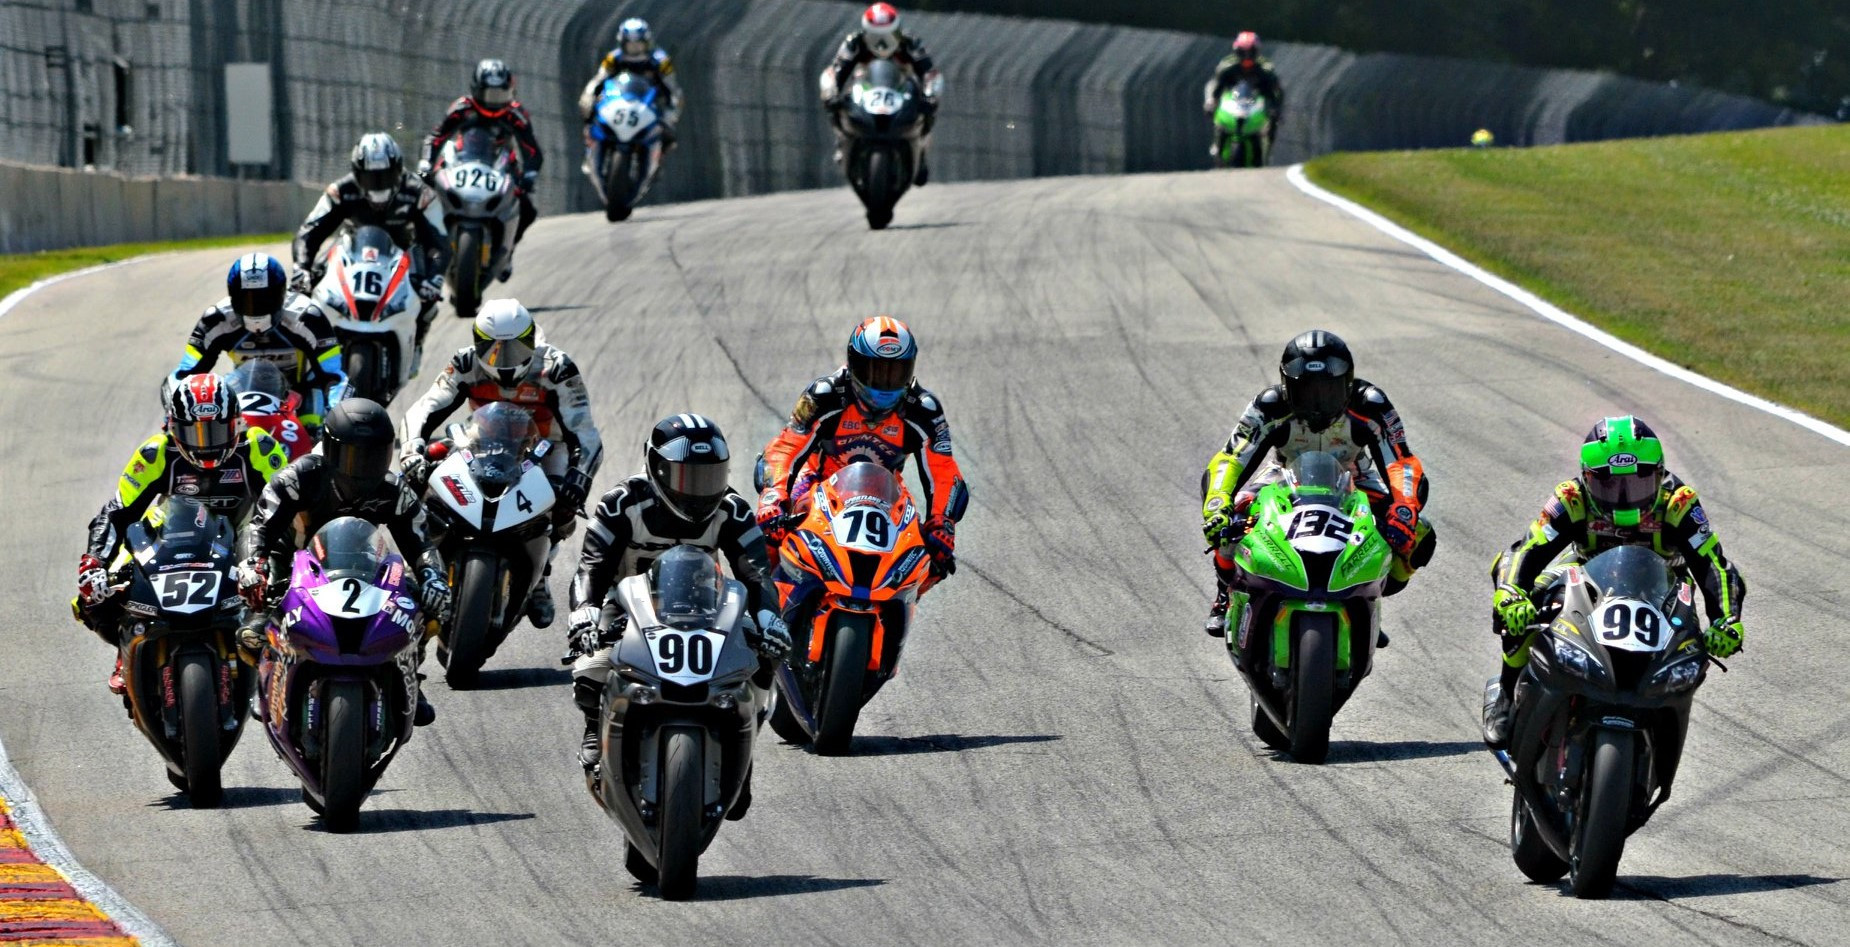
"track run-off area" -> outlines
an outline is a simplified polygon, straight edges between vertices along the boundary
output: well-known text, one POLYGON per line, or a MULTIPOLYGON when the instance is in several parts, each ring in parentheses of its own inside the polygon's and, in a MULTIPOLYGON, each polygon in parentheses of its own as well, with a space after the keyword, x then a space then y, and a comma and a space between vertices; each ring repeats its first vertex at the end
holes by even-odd
MULTIPOLYGON (((0 320, 0 642, 0 737, 75 857, 184 944, 635 943, 1506 943, 1539 935, 1560 943, 1850 943, 1850 683, 1834 662, 1849 596, 1850 517, 1839 499, 1850 451, 1810 431, 1653 371, 1556 325, 1265 171, 934 185, 906 197, 892 231, 869 233, 847 189, 646 208, 620 226, 590 215, 541 220, 519 251, 516 277, 493 294, 517 296, 585 371, 607 448, 599 492, 638 468, 647 428, 665 413, 701 411, 733 441, 735 486, 750 489, 750 461, 812 378, 836 367, 854 321, 884 311, 908 321, 921 340, 920 379, 944 401, 974 501, 958 535, 959 573, 924 599, 899 677, 864 712, 852 757, 821 759, 762 734, 750 816, 724 828, 702 862, 699 900, 671 905, 636 887, 623 868, 623 835, 588 798, 574 755, 580 724, 559 659, 563 628, 516 630, 473 692, 449 692, 433 659, 428 692, 440 715, 393 763, 350 836, 324 833, 259 731, 248 733, 226 767, 224 809, 191 811, 105 685, 110 650, 67 615, 84 530, 134 446, 158 426, 157 390, 199 312, 219 296, 232 249, 158 257, 44 287, 0 320), (1675 796, 1628 845, 1613 900, 1587 903, 1521 877, 1507 854, 1509 790, 1478 736, 1479 693, 1499 654, 1488 628, 1488 566, 1574 468, 1578 442, 1597 417, 1638 412, 1665 438, 1670 467, 1694 485, 1748 583, 1746 651, 1702 688, 1675 796), (1274 378, 1284 342, 1311 326, 1335 330, 1355 348, 1359 373, 1393 398, 1431 478, 1438 556, 1383 612, 1393 643, 1337 720, 1328 764, 1302 766, 1269 752, 1249 733, 1247 696, 1220 643, 1198 630, 1213 588, 1199 530, 1198 476, 1248 400, 1274 378)), ((431 337, 419 390, 467 337, 467 324, 445 314, 431 337)), ((563 599, 575 538, 552 585, 563 599)))

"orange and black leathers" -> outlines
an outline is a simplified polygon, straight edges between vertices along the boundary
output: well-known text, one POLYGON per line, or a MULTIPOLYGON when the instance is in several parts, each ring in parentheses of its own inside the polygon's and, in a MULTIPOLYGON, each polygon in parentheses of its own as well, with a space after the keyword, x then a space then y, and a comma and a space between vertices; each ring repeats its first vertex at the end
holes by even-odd
POLYGON ((813 383, 799 399, 786 426, 767 446, 764 453, 768 488, 762 501, 785 503, 788 512, 805 505, 816 482, 857 461, 874 461, 897 474, 902 472, 906 455, 915 456, 928 510, 928 521, 961 519, 968 502, 968 489, 954 458, 950 430, 941 404, 935 395, 914 382, 893 411, 870 422, 853 395, 846 367, 813 383))
POLYGON ((517 193, 520 204, 520 216, 515 238, 517 243, 538 216, 532 196, 543 161, 543 155, 528 113, 518 100, 493 113, 482 110, 471 96, 463 96, 454 101, 425 143, 424 161, 433 164, 445 141, 455 134, 472 127, 488 127, 499 139, 511 136, 514 140, 522 177, 517 193))

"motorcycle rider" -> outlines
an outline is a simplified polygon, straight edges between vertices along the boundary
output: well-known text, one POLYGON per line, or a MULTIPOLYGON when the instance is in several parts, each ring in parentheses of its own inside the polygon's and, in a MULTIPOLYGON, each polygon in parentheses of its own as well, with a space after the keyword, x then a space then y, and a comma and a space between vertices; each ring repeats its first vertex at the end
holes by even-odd
MULTIPOLYGON (((123 605, 110 585, 109 571, 124 543, 128 526, 145 516, 158 498, 175 497, 194 499, 237 524, 251 512, 262 488, 289 462, 282 445, 262 431, 245 429, 239 421, 237 392, 217 374, 201 373, 181 379, 165 378, 161 397, 167 419, 161 431, 140 444, 125 465, 115 492, 90 522, 88 543, 78 566, 78 596, 72 603, 74 616, 110 644, 116 645, 123 605)), ((124 693, 120 656, 108 681, 112 693, 124 693)))
MULTIPOLYGON (((240 591, 252 613, 238 633, 243 649, 258 653, 264 647, 263 628, 286 588, 300 537, 304 540, 338 517, 353 516, 387 528, 409 567, 417 570, 417 581, 409 583, 426 619, 442 623, 447 615, 451 596, 441 558, 430 538, 421 498, 388 471, 394 456, 395 433, 388 413, 377 402, 349 397, 330 410, 318 450, 293 461, 269 480, 241 542, 240 591)), ((428 725, 436 714, 419 690, 415 721, 418 726, 428 725)))
POLYGON ((1493 630, 1501 634, 1504 654, 1501 674, 1488 680, 1484 696, 1483 737, 1492 748, 1506 748, 1509 742, 1514 686, 1527 662, 1537 627, 1537 601, 1571 567, 1622 544, 1647 546, 1681 571, 1686 569, 1701 587, 1708 620, 1705 641, 1709 654, 1722 659, 1741 650, 1744 638, 1741 611, 1747 585, 1725 554, 1694 489, 1665 468, 1663 444, 1648 425, 1633 415, 1604 418, 1588 432, 1581 449, 1579 477, 1559 484, 1526 535, 1493 562, 1493 630))
MULTIPOLYGON (((444 143, 452 136, 472 127, 486 127, 500 140, 513 139, 521 177, 516 193, 520 208, 519 220, 514 239, 516 246, 538 215, 533 198, 544 159, 527 110, 515 97, 515 78, 505 63, 498 59, 482 59, 473 72, 470 93, 455 100, 425 143, 425 154, 418 167, 418 176, 427 178, 444 143)), ((511 251, 508 263, 498 278, 505 282, 512 274, 511 251)))
POLYGON ((651 27, 642 18, 628 18, 619 25, 615 45, 603 58, 598 68, 581 93, 579 107, 585 126, 586 159, 582 170, 587 174, 591 173, 590 159, 592 148, 590 125, 602 84, 612 76, 627 72, 649 81, 659 94, 662 106, 658 111, 662 119, 664 151, 674 149, 676 142, 676 129, 685 97, 675 73, 675 66, 668 53, 655 44, 651 27))
MULTIPOLYGON (((602 458, 601 437, 591 417, 589 399, 582 374, 567 354, 539 340, 538 331, 530 313, 515 299, 486 301, 474 321, 474 344, 458 351, 428 391, 409 407, 404 422, 405 462, 420 462, 431 436, 451 413, 467 402, 471 411, 488 403, 506 401, 527 410, 551 447, 540 462, 557 495, 551 555, 556 555, 559 543, 572 532, 602 458)), ((548 627, 554 619, 555 608, 548 582, 544 577, 529 599, 527 618, 535 628, 548 627)))
MULTIPOLYGON (((684 544, 727 559, 734 577, 746 587, 747 611, 756 621, 747 627, 748 640, 761 657, 760 675, 753 682, 768 689, 774 668, 791 648, 789 633, 777 610, 777 594, 771 578, 764 540, 750 501, 729 487, 729 448, 720 427, 699 414, 676 414, 656 423, 643 450, 643 470, 602 495, 584 540, 581 559, 571 585, 567 659, 573 664, 575 702, 584 714, 586 724, 579 755, 588 777, 594 780, 600 756, 598 742, 599 704, 606 680, 613 669, 612 654, 629 621, 612 591, 621 579, 647 571, 663 552, 684 544)), ((750 800, 750 776, 729 818, 742 818, 750 800)))
POLYGON ((841 163, 847 139, 839 124, 839 113, 843 107, 848 83, 857 67, 878 59, 890 59, 911 73, 924 97, 918 167, 913 184, 923 187, 929 180, 928 156, 932 132, 943 89, 943 77, 919 38, 901 31, 899 11, 889 3, 876 2, 863 12, 858 30, 847 35, 821 80, 821 95, 825 107, 830 113, 838 141, 834 161, 841 163))
MULTIPOLYGON (((967 509, 969 490, 954 459, 949 425, 939 398, 916 382, 913 372, 919 346, 907 325, 888 315, 864 319, 850 335, 845 366, 816 380, 799 398, 787 424, 766 447, 763 456, 765 488, 759 497, 758 520, 765 533, 773 565, 786 532, 785 519, 808 506, 816 485, 850 463, 873 460, 899 475, 909 454, 915 458, 928 512, 922 529, 935 569, 941 577, 955 572, 955 526, 967 509)), ((787 609, 784 619, 794 623, 800 616, 787 609)))
POLYGON ((434 318, 451 252, 440 200, 422 180, 405 172, 402 152, 394 139, 383 131, 365 134, 350 153, 350 173, 331 183, 299 228, 292 247, 296 271, 290 288, 305 294, 323 277, 324 265, 320 259, 322 245, 345 223, 378 226, 387 232, 398 246, 411 256, 413 289, 423 303, 418 318, 414 374, 429 327, 434 318))
MULTIPOLYGON (((1251 81, 1265 102, 1269 118, 1268 147, 1275 142, 1283 115, 1284 93, 1275 68, 1271 61, 1263 56, 1260 39, 1255 32, 1245 31, 1238 34, 1232 45, 1233 53, 1220 61, 1205 89, 1204 111, 1211 117, 1217 112, 1221 98, 1227 90, 1244 81, 1251 81)), ((1219 157, 1220 137, 1217 131, 1210 149, 1210 156, 1219 157)))
POLYGON ((253 359, 276 363, 303 396, 303 408, 299 420, 311 427, 318 426, 323 408, 344 396, 347 384, 338 337, 325 312, 309 297, 289 291, 282 264, 265 253, 251 253, 236 259, 226 276, 227 296, 204 312, 193 329, 172 377, 181 378, 212 370, 221 354, 228 354, 235 363, 253 359))
POLYGON ((1437 545, 1432 527, 1420 516, 1429 490, 1422 464, 1410 449, 1398 414, 1380 388, 1354 376, 1354 359, 1347 344, 1331 332, 1312 329, 1293 338, 1284 349, 1280 365, 1281 383, 1266 388, 1249 404, 1225 446, 1210 461, 1203 477, 1204 534, 1213 550, 1218 582, 1217 594, 1203 631, 1220 638, 1241 619, 1238 611, 1230 611, 1230 585, 1236 584, 1235 550, 1248 525, 1246 511, 1263 486, 1284 478, 1287 466, 1305 451, 1326 451, 1355 476, 1357 487, 1366 493, 1379 530, 1394 553, 1386 594, 1396 594, 1431 557, 1437 545), (1263 466, 1257 463, 1274 451, 1276 458, 1263 466))

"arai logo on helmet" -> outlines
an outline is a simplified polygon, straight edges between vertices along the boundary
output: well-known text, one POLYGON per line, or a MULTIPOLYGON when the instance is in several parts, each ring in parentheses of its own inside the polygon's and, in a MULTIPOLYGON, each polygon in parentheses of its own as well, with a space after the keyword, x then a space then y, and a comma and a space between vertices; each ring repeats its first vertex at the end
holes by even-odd
POLYGON ((887 358, 899 357, 905 348, 896 340, 885 340, 875 345, 874 350, 877 355, 887 358))
POLYGON ((1608 465, 1612 467, 1629 467, 1638 465, 1638 459, 1634 454, 1628 453, 1621 453, 1613 455, 1608 458, 1608 465))
POLYGON ((193 412, 194 416, 199 419, 207 419, 219 417, 219 409, 217 405, 209 402, 203 402, 195 405, 193 412))

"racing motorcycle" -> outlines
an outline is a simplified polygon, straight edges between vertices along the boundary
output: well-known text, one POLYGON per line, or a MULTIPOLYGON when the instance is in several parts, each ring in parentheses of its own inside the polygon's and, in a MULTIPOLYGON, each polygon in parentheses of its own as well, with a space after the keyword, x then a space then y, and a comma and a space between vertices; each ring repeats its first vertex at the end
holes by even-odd
POLYGON ((1514 788, 1510 836, 1516 866, 1533 881, 1553 882, 1568 874, 1573 893, 1580 898, 1604 898, 1611 892, 1627 837, 1645 824, 1670 795, 1683 750, 1692 703, 1709 664, 1703 625, 1694 611, 1692 582, 1676 574, 1660 556, 1642 546, 1619 546, 1596 556, 1583 566, 1572 566, 1546 593, 1538 622, 1546 627, 1531 646, 1530 659, 1515 688, 1510 751, 1495 751, 1514 788))
POLYGON ((340 517, 326 524, 294 558, 290 585, 272 619, 258 671, 262 697, 257 706, 273 748, 301 781, 304 802, 320 815, 328 829, 343 833, 356 827, 361 804, 393 758, 411 736, 417 701, 417 668, 422 630, 405 560, 390 549, 384 530, 356 517, 340 517))
POLYGON ((605 207, 607 220, 615 222, 627 219, 646 194, 659 172, 663 155, 664 126, 656 105, 658 89, 634 73, 622 72, 604 81, 589 129, 593 141, 589 177, 605 207))
POLYGON ((240 614, 235 571, 235 531, 230 521, 190 497, 173 496, 150 516, 128 526, 121 574, 126 595, 118 640, 127 692, 122 699, 136 727, 161 755, 170 782, 186 794, 193 808, 217 807, 222 797, 221 768, 240 738, 256 675, 239 660, 235 635, 240 614))
POLYGON ((1376 528, 1367 495, 1355 488, 1352 475, 1329 453, 1307 451, 1281 472, 1281 478, 1260 488, 1247 512, 1244 533, 1233 551, 1239 577, 1229 590, 1227 648, 1250 690, 1252 731, 1267 745, 1305 763, 1321 763, 1327 756, 1333 717, 1371 670, 1377 642, 1379 603, 1391 566, 1391 550, 1376 528))
POLYGON ((869 227, 881 231, 891 223, 895 206, 912 184, 919 161, 925 114, 919 87, 899 65, 889 60, 878 60, 856 70, 851 88, 833 111, 836 127, 846 134, 842 164, 849 183, 864 205, 869 227))
POLYGON ((771 724, 779 736, 792 743, 811 744, 819 755, 846 754, 862 707, 894 676, 917 601, 939 578, 930 567, 918 512, 900 480, 883 466, 868 461, 847 465, 815 488, 810 510, 794 516, 779 553, 784 567, 775 578, 785 614, 791 617, 793 647, 790 658, 778 668, 771 724), (793 610, 814 600, 813 610, 799 623, 793 610))
POLYGON ((1221 167, 1257 168, 1266 166, 1269 157, 1271 120, 1265 100, 1252 81, 1242 81, 1223 93, 1214 116, 1216 152, 1221 167))
POLYGON ((283 445, 291 461, 311 451, 316 440, 296 414, 301 402, 301 395, 290 390, 282 372, 272 362, 248 359, 238 365, 227 377, 238 395, 241 418, 249 428, 262 430, 283 445))
POLYGON ((436 464, 434 471, 413 473, 413 482, 426 481, 425 501, 444 562, 450 565, 450 586, 457 591, 451 620, 441 628, 437 655, 452 689, 474 687, 481 668, 525 613, 530 595, 543 579, 551 544, 556 495, 539 462, 552 444, 540 437, 528 411, 506 402, 494 402, 477 409, 466 425, 450 425, 450 442, 439 441, 425 452, 436 464))
POLYGON ((518 183, 520 168, 513 149, 485 128, 469 128, 446 141, 438 156, 430 177, 444 206, 445 223, 451 242, 452 256, 447 281, 452 291, 452 303, 458 318, 473 319, 487 285, 504 271, 511 262, 519 212, 518 183))
POLYGON ((411 285, 411 255, 396 245, 384 229, 366 224, 346 230, 329 250, 325 270, 312 296, 329 313, 342 348, 342 360, 352 395, 387 405, 410 378, 418 356, 415 339, 418 317, 422 304, 411 285))
POLYGON ((601 697, 599 737, 604 764, 589 786, 595 800, 626 834, 626 869, 640 882, 656 885, 664 899, 683 900, 695 894, 699 858, 714 838, 724 817, 741 803, 741 794, 752 765, 753 740, 766 694, 751 683, 760 661, 746 639, 746 592, 739 582, 724 577, 716 561, 697 547, 676 546, 662 555, 647 574, 622 579, 615 591, 630 622, 613 655, 615 667, 601 697))

